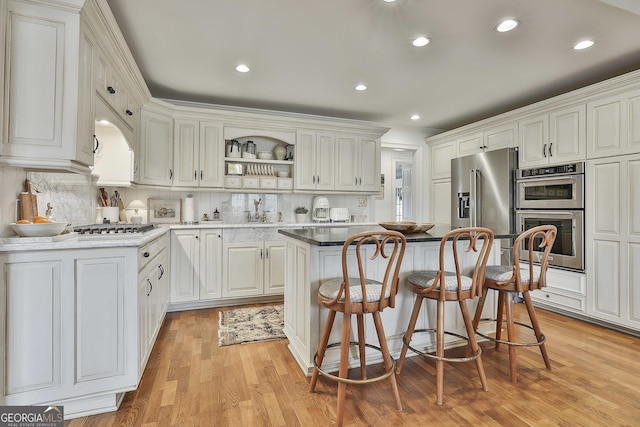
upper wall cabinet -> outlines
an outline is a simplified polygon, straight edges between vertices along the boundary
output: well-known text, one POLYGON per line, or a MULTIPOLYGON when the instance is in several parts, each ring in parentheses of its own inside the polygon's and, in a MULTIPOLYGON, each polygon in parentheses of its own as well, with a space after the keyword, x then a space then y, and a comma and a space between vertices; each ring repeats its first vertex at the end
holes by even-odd
POLYGON ((173 168, 173 119, 160 113, 153 112, 143 109, 141 113, 140 152, 140 184, 167 186, 172 185, 174 175, 173 168))
POLYGON ((336 175, 335 190, 342 191, 371 192, 380 192, 380 140, 375 138, 360 135, 338 134, 336 137, 336 175))
POLYGON ((465 136, 457 141, 458 149, 458 156, 460 157, 481 152, 510 147, 514 147, 518 146, 518 124, 514 122, 503 125, 490 128, 483 131, 465 136))
POLYGON ((222 124, 217 122, 201 121, 195 120, 175 119, 174 124, 174 156, 175 176, 173 182, 173 187, 199 187, 218 188, 223 186, 224 182, 224 141, 222 137, 222 124))
POLYGON ((584 105, 579 105, 553 111, 547 114, 543 114, 525 119, 519 121, 519 142, 520 146, 519 167, 531 167, 585 160, 585 136, 586 130, 584 105))
POLYGON ((451 159, 456 158, 456 141, 446 141, 431 145, 431 180, 449 178, 451 177, 451 159))
MULTIPOLYGON (((88 172, 88 166, 93 164, 93 138, 87 138, 88 130, 79 125, 79 98, 87 88, 87 81, 82 79, 82 68, 87 66, 87 55, 92 56, 91 47, 85 37, 79 44, 80 30, 80 13, 67 7, 59 9, 53 6, 14 0, 8 0, 3 27, 7 29, 5 44, 6 48, 5 59, 6 68, 3 111, 5 124, 0 151, 0 163, 18 166, 88 172)), ((85 114, 84 106, 80 106, 81 113, 85 114)))
POLYGON ((295 166, 295 190, 319 190, 330 191, 334 189, 335 175, 335 137, 333 133, 313 130, 298 130, 297 135, 295 166))
POLYGON ((587 158, 597 158, 636 153, 640 152, 640 89, 623 94, 604 98, 587 104, 587 121, 588 125, 587 140, 587 158))
POLYGON ((140 107, 135 98, 127 87, 125 80, 119 74, 103 52, 99 51, 96 57, 95 69, 96 87, 97 92, 120 117, 133 129, 140 113, 140 107))

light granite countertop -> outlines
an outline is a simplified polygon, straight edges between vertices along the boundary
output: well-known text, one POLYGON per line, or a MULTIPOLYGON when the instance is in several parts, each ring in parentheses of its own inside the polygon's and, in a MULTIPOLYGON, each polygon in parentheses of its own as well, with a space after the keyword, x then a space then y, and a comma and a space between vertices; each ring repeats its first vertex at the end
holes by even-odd
MULTIPOLYGON (((153 229, 142 234, 104 235, 95 236, 71 233, 50 238, 30 238, 14 236, 15 237, 0 238, 0 253, 27 251, 104 248, 141 246, 173 229, 242 229, 249 231, 248 229, 290 229, 295 228, 299 229, 325 227, 347 227, 354 224, 344 223, 264 223, 257 222, 249 223, 229 223, 212 221, 190 224, 160 225, 153 229)), ((377 223, 360 223, 356 225, 377 225, 377 223)))

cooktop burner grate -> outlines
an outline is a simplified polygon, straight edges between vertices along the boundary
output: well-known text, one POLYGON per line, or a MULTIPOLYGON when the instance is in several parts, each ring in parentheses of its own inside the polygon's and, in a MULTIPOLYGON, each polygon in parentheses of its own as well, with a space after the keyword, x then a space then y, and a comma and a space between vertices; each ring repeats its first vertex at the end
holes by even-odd
POLYGON ((75 232, 81 235, 118 234, 141 234, 154 228, 154 224, 91 224, 87 225, 73 226, 75 232))

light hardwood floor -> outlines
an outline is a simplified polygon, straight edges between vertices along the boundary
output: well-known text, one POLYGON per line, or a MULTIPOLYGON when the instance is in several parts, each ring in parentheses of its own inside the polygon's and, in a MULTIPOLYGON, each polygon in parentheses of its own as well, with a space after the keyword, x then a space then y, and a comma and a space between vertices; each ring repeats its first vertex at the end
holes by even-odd
MULTIPOLYGON (((408 358, 398 381, 404 411, 397 413, 392 402, 388 382, 384 381, 365 386, 348 386, 345 425, 360 426, 412 426, 425 425, 452 426, 640 426, 640 339, 583 322, 538 309, 539 320, 546 337, 553 370, 546 370, 537 347, 518 349, 518 385, 510 383, 506 348, 495 351, 491 343, 482 343, 484 364, 489 384, 489 392, 482 392, 474 363, 445 364, 444 406, 435 405, 435 372, 433 363, 414 357, 408 358)), ((75 419, 66 423, 69 427, 90 426, 325 426, 334 423, 337 384, 320 377, 315 394, 308 393, 308 383, 287 349, 287 340, 222 347, 217 346, 218 313, 221 308, 168 313, 138 390, 128 392, 118 412, 75 419)), ((522 314, 525 306, 517 304, 515 313, 522 314)))

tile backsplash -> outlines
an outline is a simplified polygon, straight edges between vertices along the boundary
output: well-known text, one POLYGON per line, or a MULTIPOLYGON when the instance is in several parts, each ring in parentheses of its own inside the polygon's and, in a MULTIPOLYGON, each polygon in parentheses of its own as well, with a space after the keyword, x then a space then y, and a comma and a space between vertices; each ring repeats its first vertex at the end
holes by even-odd
MULTIPOLYGON (((16 206, 15 202, 23 188, 24 178, 30 179, 37 192, 39 214, 44 215, 48 203, 52 204, 54 218, 58 221, 65 221, 75 225, 92 223, 96 221, 96 208, 99 204, 99 187, 94 176, 68 173, 27 172, 20 168, 0 167, 0 176, 3 184, 0 202, 0 221, 5 225, 2 229, 2 236, 8 236, 14 234, 7 224, 16 220, 16 206)), ((185 199, 189 194, 193 195, 196 220, 200 221, 205 213, 212 219, 214 210, 218 209, 224 223, 243 223, 247 221, 247 213, 255 213, 255 201, 260 200, 259 208, 260 216, 267 210, 267 221, 276 222, 280 212, 283 222, 290 223, 295 222, 294 208, 304 205, 309 211, 308 218, 311 222, 311 212, 314 195, 291 193, 238 193, 211 191, 178 191, 141 187, 120 188, 112 187, 105 187, 109 196, 117 189, 122 196, 125 207, 134 200, 138 199, 147 204, 149 199, 185 199)), ((371 200, 363 207, 362 196, 327 194, 331 207, 348 207, 351 214, 372 220, 373 216, 371 200)), ((147 211, 141 211, 143 222, 147 223, 147 211)), ((127 210, 127 219, 134 211, 127 210)))

